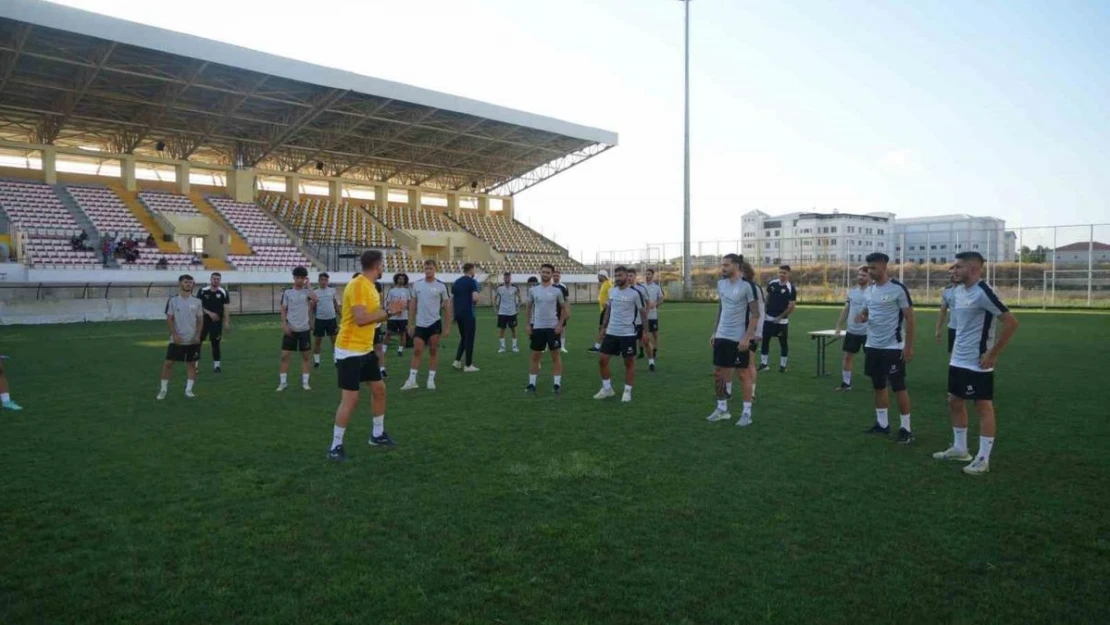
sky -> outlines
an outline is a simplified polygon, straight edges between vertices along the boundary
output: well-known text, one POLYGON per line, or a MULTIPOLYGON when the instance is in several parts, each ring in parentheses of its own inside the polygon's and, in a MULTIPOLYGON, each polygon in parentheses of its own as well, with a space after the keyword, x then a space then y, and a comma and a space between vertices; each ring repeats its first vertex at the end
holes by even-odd
MULTIPOLYGON (((855 212, 889 211, 905 218, 958 212, 1002 217, 1009 227, 1110 223, 1110 32, 1110 1, 954 1, 918 2, 693 0, 691 4, 691 229, 694 242, 740 238, 740 215, 755 208, 772 214, 804 210, 855 212)), ((619 146, 516 196, 517 218, 560 242, 582 261, 593 262, 598 252, 632 250, 682 240, 683 176, 683 5, 677 0, 335 0, 317 4, 295 3, 293 12, 277 11, 272 0, 58 0, 63 4, 298 59, 477 99, 620 133, 619 146)))

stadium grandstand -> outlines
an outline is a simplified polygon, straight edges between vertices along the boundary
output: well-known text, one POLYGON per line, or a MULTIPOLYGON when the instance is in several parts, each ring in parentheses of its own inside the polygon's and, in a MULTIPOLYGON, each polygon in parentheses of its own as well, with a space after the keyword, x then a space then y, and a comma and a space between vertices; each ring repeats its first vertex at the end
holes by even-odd
POLYGON ((385 252, 387 271, 418 271, 426 258, 437 259, 445 273, 457 272, 465 262, 474 262, 484 271, 534 272, 541 262, 552 262, 569 274, 586 270, 562 247, 516 220, 516 194, 617 145, 617 134, 534 114, 315 65, 36 0, 11 0, 0 4, 0 242, 6 247, 5 279, 33 283, 172 282, 165 269, 189 267, 223 271, 227 281, 286 281, 294 265, 338 272, 352 270, 358 252, 371 247, 385 252))

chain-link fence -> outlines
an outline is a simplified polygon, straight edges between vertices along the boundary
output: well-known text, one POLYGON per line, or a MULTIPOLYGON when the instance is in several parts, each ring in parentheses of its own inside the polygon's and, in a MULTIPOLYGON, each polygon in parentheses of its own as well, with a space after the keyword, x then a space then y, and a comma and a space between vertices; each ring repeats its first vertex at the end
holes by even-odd
MULTIPOLYGON (((892 273, 906 284, 920 304, 939 304, 939 292, 948 284, 947 270, 958 252, 977 251, 988 260, 985 277, 1008 303, 1016 306, 1110 308, 1110 223, 990 231, 958 230, 889 235, 882 250, 892 258, 892 273)), ((875 242, 847 235, 822 234, 818 236, 766 238, 756 236, 731 240, 694 242, 691 246, 693 286, 690 300, 714 299, 720 256, 740 252, 755 268, 762 283, 776 276, 779 264, 790 265, 800 301, 815 303, 840 301, 867 254, 875 250, 875 242)), ((683 268, 682 243, 649 244, 640 249, 600 252, 591 270, 608 269, 623 264, 641 269, 655 268, 662 282, 671 286, 667 293, 679 294, 683 268)))

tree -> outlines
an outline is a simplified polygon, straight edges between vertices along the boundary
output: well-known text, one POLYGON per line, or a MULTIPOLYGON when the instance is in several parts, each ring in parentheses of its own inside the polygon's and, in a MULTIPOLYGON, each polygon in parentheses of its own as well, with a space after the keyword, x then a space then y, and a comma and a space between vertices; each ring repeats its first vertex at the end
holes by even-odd
POLYGON ((1045 263, 1048 256, 1053 250, 1044 246, 1038 245, 1035 249, 1031 249, 1027 246, 1021 246, 1020 253, 1021 262, 1026 263, 1045 263))

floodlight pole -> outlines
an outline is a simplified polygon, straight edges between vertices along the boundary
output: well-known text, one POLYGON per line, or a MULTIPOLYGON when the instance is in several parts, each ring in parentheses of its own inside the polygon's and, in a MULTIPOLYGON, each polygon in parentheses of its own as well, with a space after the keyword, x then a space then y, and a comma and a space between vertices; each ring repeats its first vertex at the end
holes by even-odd
POLYGON ((684 297, 692 297, 691 248, 690 203, 690 107, 689 103, 690 85, 690 73, 689 69, 690 61, 689 47, 690 41, 689 31, 690 21, 690 0, 683 0, 685 12, 684 61, 684 211, 683 266, 683 291, 684 297))

